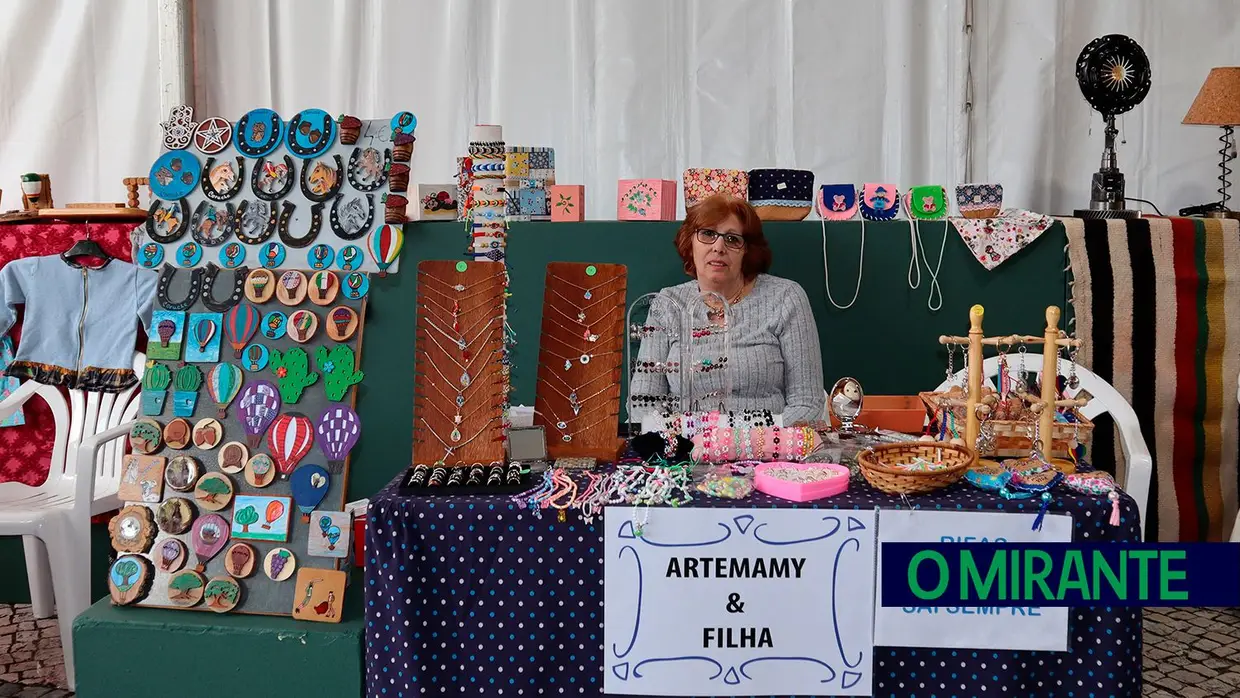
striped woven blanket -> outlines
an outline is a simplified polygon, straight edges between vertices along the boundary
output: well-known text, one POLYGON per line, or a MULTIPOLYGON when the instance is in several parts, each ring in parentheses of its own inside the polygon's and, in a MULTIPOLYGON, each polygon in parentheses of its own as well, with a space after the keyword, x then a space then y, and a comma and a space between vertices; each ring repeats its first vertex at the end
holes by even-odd
MULTIPOLYGON (((1240 460, 1240 410, 1237 403, 1237 385, 1240 378, 1240 226, 1233 220, 1175 218, 1148 218, 1128 221, 1089 221, 1062 219, 1067 231, 1075 335, 1085 341, 1079 362, 1107 380, 1133 405, 1154 462, 1147 527, 1151 541, 1226 541, 1238 508, 1237 465, 1240 460)), ((1118 473, 1122 478, 1122 451, 1104 435, 1114 431, 1100 421, 1095 431, 1093 457, 1100 465, 1115 456, 1118 473)))

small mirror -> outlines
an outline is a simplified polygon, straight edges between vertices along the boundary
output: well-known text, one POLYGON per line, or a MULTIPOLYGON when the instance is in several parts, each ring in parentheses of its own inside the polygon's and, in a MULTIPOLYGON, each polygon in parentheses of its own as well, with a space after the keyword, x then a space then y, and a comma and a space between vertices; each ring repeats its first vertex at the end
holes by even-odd
POLYGON ((839 432, 843 434, 862 433, 869 431, 865 426, 858 424, 854 421, 861 413, 864 395, 861 385, 855 378, 845 377, 836 382, 830 393, 830 412, 840 423, 839 432))

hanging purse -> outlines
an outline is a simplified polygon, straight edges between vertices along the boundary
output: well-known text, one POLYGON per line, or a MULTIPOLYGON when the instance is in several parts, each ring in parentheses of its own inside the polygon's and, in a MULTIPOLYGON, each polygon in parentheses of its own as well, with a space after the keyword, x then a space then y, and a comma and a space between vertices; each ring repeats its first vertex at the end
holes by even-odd
POLYGON ((989 218, 998 215, 1002 208, 1003 192, 1002 186, 998 184, 963 184, 956 187, 957 208, 963 218, 989 218))
POLYGON ((948 211, 945 188, 940 185, 924 185, 913 187, 907 192, 903 203, 909 220, 910 232, 911 257, 908 278, 910 288, 917 289, 921 279, 919 256, 924 260, 931 280, 930 292, 927 305, 932 312, 941 309, 943 300, 938 278, 945 248, 949 225, 946 219, 948 211), (944 220, 943 237, 936 267, 931 268, 923 248, 919 226, 919 221, 935 221, 944 220), (916 281, 913 280, 913 270, 917 272, 916 281), (938 296, 937 305, 934 299, 938 296))
POLYGON ((864 219, 874 221, 889 221, 897 218, 899 206, 898 190, 896 186, 891 184, 865 183, 862 187, 861 199, 859 205, 860 213, 864 219))
POLYGON ((939 185, 926 185, 911 188, 905 195, 905 208, 910 219, 921 220, 939 220, 945 218, 948 212, 945 188, 939 185))
POLYGON ((856 216, 858 208, 857 190, 854 184, 832 184, 830 185, 821 185, 816 203, 819 215, 823 220, 838 221, 850 220, 856 216))
POLYGON ((714 194, 723 193, 744 200, 748 198, 749 176, 745 171, 735 169, 713 168, 687 168, 683 174, 684 195, 686 211, 714 194))
POLYGON ((765 221, 792 221, 805 219, 812 207, 814 175, 812 171, 791 169, 764 168, 751 170, 748 174, 748 200, 755 208, 760 218, 765 221))

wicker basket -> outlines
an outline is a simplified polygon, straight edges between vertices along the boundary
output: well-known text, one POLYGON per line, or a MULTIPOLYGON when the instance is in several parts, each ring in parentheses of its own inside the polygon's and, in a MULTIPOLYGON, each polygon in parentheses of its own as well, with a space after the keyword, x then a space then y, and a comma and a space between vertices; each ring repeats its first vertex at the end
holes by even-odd
MULTIPOLYGON (((986 422, 993 431, 995 446, 993 450, 981 453, 980 457, 1022 457, 1028 455, 1032 445, 1030 435, 1033 423, 1028 421, 991 419, 986 422)), ((1046 457, 1069 458, 1072 441, 1079 438, 1080 443, 1088 444, 1094 427, 1093 423, 1077 411, 1073 411, 1080 423, 1054 422, 1052 426, 1052 450, 1046 457)), ((935 424, 941 412, 937 402, 943 393, 923 392, 919 394, 926 407, 929 423, 935 424)), ((948 410, 956 415, 957 428, 963 435, 965 407, 954 407, 948 410)))
POLYGON ((973 450, 962 446, 939 442, 910 442, 880 445, 858 452, 858 462, 863 476, 876 489, 891 494, 923 494, 949 486, 960 480, 968 469, 976 463, 977 457, 973 450), (908 471, 890 466, 910 461, 918 457, 934 460, 940 460, 949 466, 943 470, 927 471, 908 471))

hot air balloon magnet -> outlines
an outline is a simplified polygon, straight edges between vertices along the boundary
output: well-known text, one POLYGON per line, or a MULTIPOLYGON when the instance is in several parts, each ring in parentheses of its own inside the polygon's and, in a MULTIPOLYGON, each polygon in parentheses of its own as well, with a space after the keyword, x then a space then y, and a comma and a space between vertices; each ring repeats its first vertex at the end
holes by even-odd
POLYGON ((234 489, 231 481, 226 475, 219 473, 206 473, 199 478, 194 488, 194 497, 200 507, 209 511, 218 511, 227 507, 233 499, 234 489))
POLYGON ((151 509, 139 504, 132 504, 123 507, 109 523, 109 531, 113 549, 120 553, 143 553, 149 550, 156 534, 156 530, 151 509))
MULTIPOLYGON (((246 543, 233 543, 224 554, 225 568, 228 574, 236 578, 244 578, 252 574, 256 566, 256 553, 253 547, 246 543)), ((237 537, 234 532, 233 539, 237 537)))
POLYGON ((330 268, 334 261, 335 256, 335 252, 331 246, 321 243, 313 246, 307 254, 307 263, 309 268, 315 270, 322 270, 330 268))
POLYGON ((145 598, 149 592, 153 576, 151 563, 140 555, 122 555, 109 568, 108 583, 110 597, 115 605, 131 605, 145 598))
POLYGON ((283 244, 276 242, 268 242, 262 246, 260 260, 262 267, 269 269, 275 269, 281 266, 285 260, 286 256, 286 250, 283 244))
POLYGON ((279 547, 273 549, 266 555, 263 565, 264 572, 271 580, 279 582, 289 580, 296 568, 296 558, 287 548, 279 547))
POLYGON ((330 475, 322 466, 314 464, 306 464, 297 468, 293 473, 290 479, 290 485, 294 501, 302 518, 302 523, 310 523, 310 514, 321 502, 328 492, 331 480, 330 475))
POLYGON ((231 535, 233 539, 275 542, 284 542, 288 540, 292 500, 285 496, 238 495, 234 501, 231 535))
POLYGON ((162 245, 152 242, 146 242, 140 247, 136 261, 139 266, 148 269, 154 269, 163 263, 165 253, 162 245))
POLYGON ((192 434, 189 422, 183 418, 176 418, 169 422, 164 428, 164 440, 168 447, 177 450, 181 450, 187 447, 190 443, 192 439, 192 434))
POLYGON ((176 606, 186 608, 193 607, 201 601, 206 584, 206 579, 199 573, 193 570, 185 570, 174 574, 170 577, 167 587, 167 595, 170 602, 176 606))
POLYGON ((307 529, 307 554, 313 556, 339 558, 346 558, 349 553, 350 534, 352 527, 350 515, 346 512, 317 510, 311 513, 311 524, 307 529))
POLYGON ((361 248, 355 245, 348 245, 341 249, 337 256, 336 262, 338 267, 343 271, 353 271, 359 269, 365 260, 361 248))
POLYGON ((261 327, 261 331, 264 338, 273 340, 282 338, 286 335, 288 317, 283 311, 272 311, 263 316, 261 327))
POLYGON ((340 623, 340 609, 347 579, 346 571, 303 567, 297 570, 292 614, 295 619, 322 622, 340 623))
POLYGON ((185 361, 199 363, 214 363, 219 361, 222 334, 223 313, 191 313, 189 317, 188 325, 189 335, 188 340, 185 344, 185 361))
POLYGON ((280 415, 273 421, 267 434, 268 449, 282 477, 286 478, 291 474, 298 464, 309 452, 314 443, 314 427, 309 418, 300 414, 291 412, 280 415))
POLYGON ((244 246, 236 242, 231 242, 222 247, 219 254, 220 265, 226 269, 235 269, 243 264, 246 258, 246 250, 244 246))
POLYGON ((223 328, 230 346, 234 352, 234 358, 242 359, 242 351, 259 328, 261 316, 258 310, 252 305, 248 303, 240 303, 232 308, 224 315, 223 328))
POLYGON ((167 538, 162 541, 154 555, 159 571, 166 573, 174 573, 180 570, 185 565, 188 555, 188 549, 182 541, 176 538, 167 538))
POLYGON ((180 535, 188 531, 194 519, 194 509, 186 498, 178 497, 170 497, 158 506, 156 514, 156 521, 160 530, 171 535, 180 535))
POLYGON ((348 341, 355 333, 360 323, 358 313, 352 308, 344 305, 333 308, 329 313, 325 328, 328 336, 333 340, 339 342, 348 341))
POLYGON ((246 370, 253 373, 264 370, 267 366, 269 361, 270 355, 269 349, 263 344, 256 343, 248 346, 243 353, 242 364, 246 370))
POLYGON ((356 300, 360 299, 366 295, 369 289, 369 279, 367 274, 360 272, 354 272, 347 275, 345 278, 342 291, 347 299, 356 300))
POLYGON ((176 253, 175 258, 176 265, 186 268, 193 268, 201 262, 203 255, 203 249, 201 245, 195 242, 187 242, 180 245, 176 253))
POLYGON ((153 454, 163 446, 162 427, 157 421, 151 419, 139 419, 130 430, 129 439, 133 452, 146 455, 153 454))
POLYGON ((257 304, 262 304, 268 302, 274 294, 276 289, 275 276, 273 272, 268 269, 261 268, 250 271, 245 282, 245 294, 248 300, 257 304))
POLYGON ((223 434, 223 428, 220 422, 213 418, 205 418, 196 423, 193 430, 193 445, 197 448, 203 450, 212 450, 216 448, 222 440, 223 434))
POLYGON ((403 245, 403 225, 383 225, 371 233, 367 243, 369 252, 379 271, 379 276, 384 277, 389 269, 396 261, 403 245))
POLYGON ((274 481, 276 470, 275 463, 269 455, 264 453, 258 453, 251 457, 245 465, 244 476, 247 482, 252 486, 258 488, 264 488, 274 481))
POLYGON ((308 289, 308 282, 304 274, 295 270, 289 270, 280 275, 276 290, 276 298, 283 304, 291 307, 299 304, 305 299, 308 289))
POLYGON ((299 343, 306 343, 312 339, 318 328, 318 316, 312 311, 303 309, 295 311, 290 315, 288 325, 288 334, 290 338, 299 343))
POLYGON ((122 463, 122 474, 117 496, 120 501, 135 502, 158 503, 162 498, 164 470, 167 462, 166 458, 160 456, 138 455, 131 454, 125 456, 122 463))
POLYGON ((228 474, 235 474, 243 471, 249 458, 248 448, 242 443, 238 441, 230 441, 222 446, 218 454, 218 466, 221 471, 228 474))
POLYGON ((147 351, 147 358, 153 360, 180 360, 184 333, 185 313, 181 311, 155 310, 152 314, 147 351))
POLYGON ((218 419, 224 419, 227 415, 227 408, 239 392, 244 381, 242 370, 239 366, 229 363, 221 363, 211 368, 207 375, 206 384, 209 397, 216 406, 218 419))
POLYGON ((170 488, 179 492, 188 492, 192 490, 202 471, 201 467, 196 459, 191 456, 182 455, 172 458, 165 469, 164 476, 165 482, 170 488))
POLYGON ((210 513, 197 518, 192 525, 191 541, 197 560, 197 568, 199 572, 205 571, 206 564, 223 549, 229 539, 229 525, 226 519, 218 514, 210 513))
POLYGON ((242 594, 240 584, 230 576, 219 576, 209 580, 203 594, 206 605, 210 610, 220 613, 225 613, 231 611, 241 602, 242 594))
POLYGON ((242 413, 241 420, 247 435, 247 443, 250 448, 257 448, 268 428, 279 413, 282 404, 279 392, 275 385, 269 381, 251 381, 243 388, 238 400, 242 413))
POLYGON ((308 296, 313 304, 326 307, 335 301, 340 289, 340 283, 335 273, 328 271, 319 271, 311 276, 308 296))
POLYGON ((346 405, 330 405, 319 417, 316 424, 317 440, 320 450, 327 456, 329 469, 333 472, 342 472, 344 463, 352 449, 360 438, 361 424, 360 418, 352 408, 346 405))

